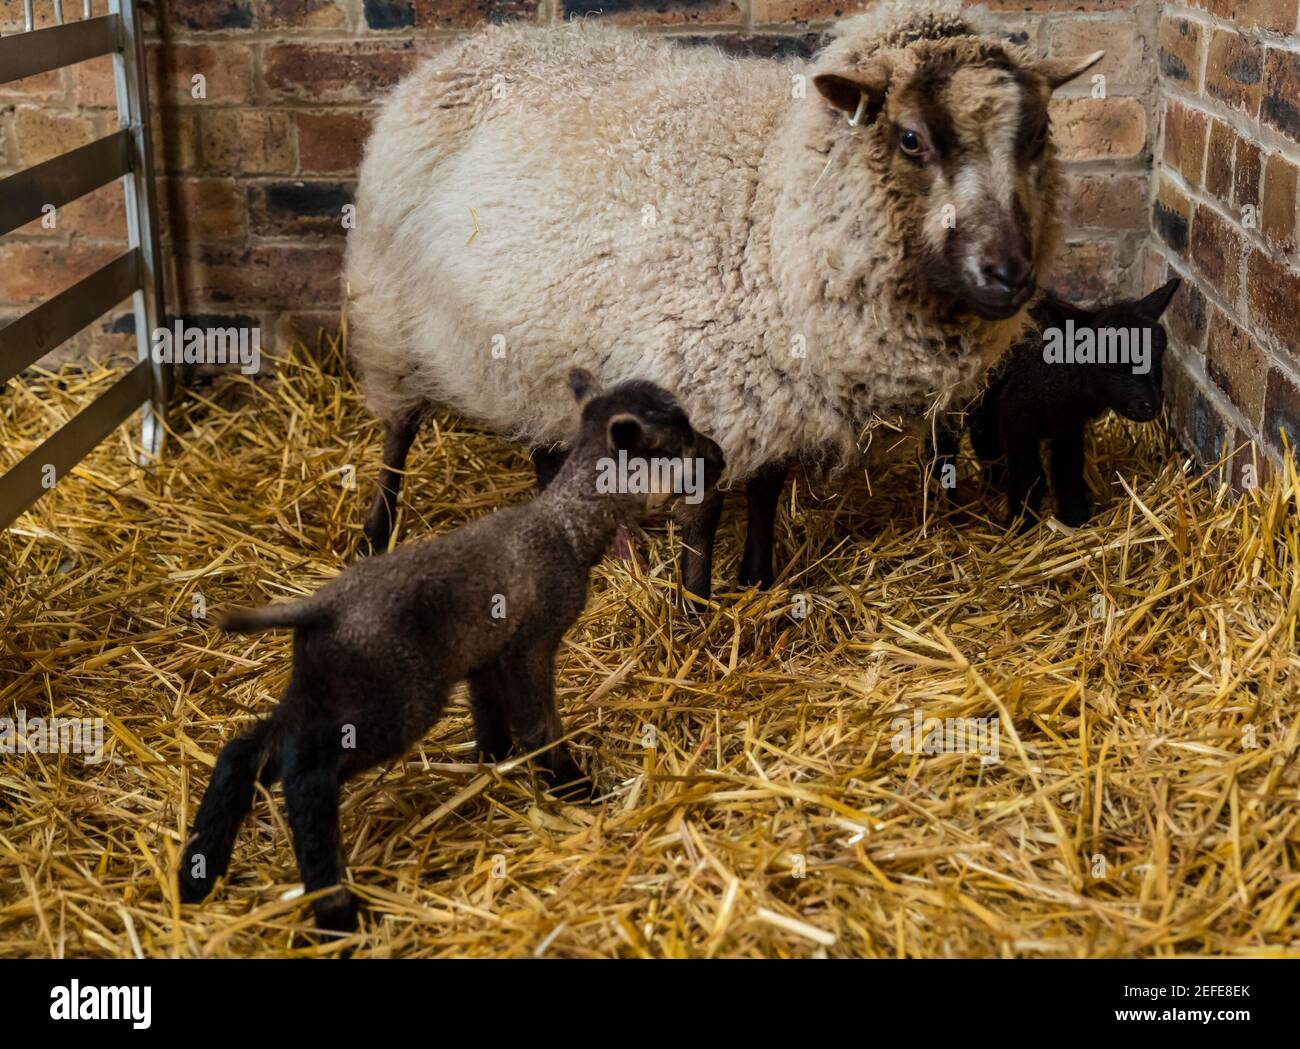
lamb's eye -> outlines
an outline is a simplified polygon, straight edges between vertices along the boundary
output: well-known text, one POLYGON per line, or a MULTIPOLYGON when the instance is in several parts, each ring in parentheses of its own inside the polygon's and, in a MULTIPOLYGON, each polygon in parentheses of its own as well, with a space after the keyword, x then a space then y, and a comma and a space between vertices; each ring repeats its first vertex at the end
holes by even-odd
POLYGON ((919 156, 923 151, 923 146, 919 135, 913 130, 904 128, 899 131, 899 147, 904 154, 914 157, 919 156))

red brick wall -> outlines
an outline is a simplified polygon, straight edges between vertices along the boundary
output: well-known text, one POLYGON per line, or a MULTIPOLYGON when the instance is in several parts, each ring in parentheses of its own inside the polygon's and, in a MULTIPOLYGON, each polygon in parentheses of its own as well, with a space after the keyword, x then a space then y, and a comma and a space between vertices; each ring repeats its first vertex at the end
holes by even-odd
POLYGON ((1147 282, 1160 280, 1166 269, 1183 275, 1187 286, 1176 299, 1170 327, 1176 344, 1167 380, 1174 423, 1203 464, 1237 450, 1228 479, 1238 486, 1251 482, 1243 468, 1254 456, 1261 468, 1280 457, 1284 430, 1293 450, 1300 439, 1300 258, 1297 254, 1298 176, 1300 153, 1300 0, 1201 0, 1163 5, 1158 31, 1160 139, 1153 163, 1152 233, 1147 282))
MULTIPOLYGON (((252 318, 268 337, 295 328, 313 336, 318 325, 336 326, 341 298, 338 276, 344 234, 340 210, 350 199, 362 143, 376 102, 419 58, 487 19, 551 23, 571 16, 598 17, 697 43, 710 40, 735 53, 808 54, 834 19, 863 10, 871 0, 157 0, 145 10, 154 41, 151 52, 169 309, 189 315, 252 318), (194 98, 193 76, 205 77, 206 97, 194 98)), ((1091 98, 1089 82, 1066 87, 1055 105, 1075 198, 1060 280, 1063 290, 1084 297, 1136 289, 1142 275, 1153 110, 1154 5, 1112 0, 999 2, 991 4, 1005 32, 1045 53, 1074 54, 1106 47, 1107 98, 1091 98)), ((108 63, 94 63, 0 88, 0 174, 102 135, 113 126, 113 95, 108 63)), ((111 187, 64 210, 54 231, 32 226, 0 243, 0 319, 69 284, 119 251, 122 232, 120 193, 111 187)), ((129 317, 118 314, 82 337, 81 344, 128 344, 129 317)), ((21 0, 0 0, 0 32, 9 33, 21 19, 21 0)), ((36 0, 49 22, 50 0, 36 0)), ((79 13, 79 2, 67 0, 70 17, 79 13)))

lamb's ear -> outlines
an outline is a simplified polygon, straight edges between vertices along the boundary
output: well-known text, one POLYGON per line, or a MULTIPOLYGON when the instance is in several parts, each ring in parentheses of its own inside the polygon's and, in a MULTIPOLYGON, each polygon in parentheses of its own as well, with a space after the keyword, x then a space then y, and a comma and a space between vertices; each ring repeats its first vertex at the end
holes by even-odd
POLYGON ((856 124, 869 124, 875 119, 883 106, 892 68, 884 57, 877 57, 865 65, 848 71, 818 73, 813 76, 813 83, 821 94, 833 107, 848 113, 856 124))
POLYGON ((630 452, 641 446, 644 436, 644 430, 641 420, 634 415, 622 412, 611 417, 607 425, 607 442, 610 450, 630 452))
POLYGON ((568 372, 567 381, 573 396, 579 408, 583 406, 599 392, 599 384, 591 372, 583 368, 575 367, 568 372))
POLYGON ((1181 278, 1173 277, 1161 287, 1146 296, 1138 302, 1137 307, 1140 312, 1152 320, 1158 319, 1165 311, 1181 283, 1181 278))
POLYGON ((1085 57, 1073 57, 1042 59, 1035 63, 1034 69, 1047 80, 1053 90, 1068 82, 1088 70, 1104 57, 1106 51, 1097 51, 1085 57))

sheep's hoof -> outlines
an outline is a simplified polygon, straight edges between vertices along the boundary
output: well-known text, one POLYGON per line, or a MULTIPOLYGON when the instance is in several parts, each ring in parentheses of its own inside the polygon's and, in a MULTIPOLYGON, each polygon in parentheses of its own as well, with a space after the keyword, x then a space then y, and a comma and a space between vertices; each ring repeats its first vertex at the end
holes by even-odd
POLYGON ((312 905, 318 931, 325 933, 352 934, 359 928, 357 899, 348 889, 340 888, 321 899, 314 901, 312 905))

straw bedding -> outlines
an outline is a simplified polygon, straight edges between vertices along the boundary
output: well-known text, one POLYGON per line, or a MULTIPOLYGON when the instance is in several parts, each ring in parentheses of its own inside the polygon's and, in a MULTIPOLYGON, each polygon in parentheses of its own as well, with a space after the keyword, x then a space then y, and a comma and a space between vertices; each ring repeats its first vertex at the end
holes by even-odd
MULTIPOLYGON (((301 954, 631 956, 1070 956, 1300 953, 1300 735, 1296 475, 1235 503, 1196 478, 1160 430, 1110 422, 1098 430, 1092 485, 1105 491, 1094 527, 1007 536, 988 500, 957 514, 922 498, 914 463, 834 493, 800 475, 786 493, 778 543, 789 570, 772 593, 725 593, 701 616, 677 612, 669 529, 661 524, 636 537, 642 564, 607 559, 598 570, 587 611, 561 651, 558 694, 580 761, 595 771, 604 801, 577 808, 538 793, 526 767, 476 766, 463 695, 409 758, 346 787, 343 817, 349 876, 367 906, 366 931, 343 944, 312 945, 278 790, 257 799, 227 877, 202 907, 179 906, 171 870, 219 745, 273 702, 288 673, 289 636, 223 637, 194 612, 230 601, 261 602, 311 590, 345 565, 376 476, 379 438, 344 371, 335 341, 282 361, 275 381, 222 376, 182 406, 165 459, 153 473, 135 466, 136 427, 124 427, 0 539, 0 715, 104 717, 105 760, 93 765, 78 755, 0 755, 0 956, 251 956, 301 954), (926 717, 1000 717, 1000 758, 895 752, 893 720, 926 717)), ((530 466, 499 439, 441 417, 416 443, 401 539, 439 532, 530 492, 530 466)), ((11 383, 0 419, 5 467, 112 378, 108 369, 11 383)), ((721 535, 717 580, 735 579, 742 515, 730 506, 721 535)))

